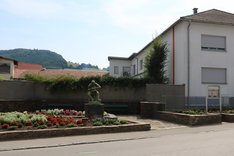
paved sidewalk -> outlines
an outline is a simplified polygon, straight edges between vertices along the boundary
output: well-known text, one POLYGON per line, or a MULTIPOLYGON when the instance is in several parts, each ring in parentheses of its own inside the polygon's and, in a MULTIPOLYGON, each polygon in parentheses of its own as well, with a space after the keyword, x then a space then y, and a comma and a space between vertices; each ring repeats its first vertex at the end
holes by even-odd
POLYGON ((105 134, 91 135, 69 136, 63 137, 49 138, 37 139, 27 140, 5 141, 0 142, 0 151, 17 150, 29 149, 44 148, 63 146, 68 146, 73 145, 84 144, 97 143, 104 142, 119 141, 128 140, 141 139, 155 137, 156 134, 160 134, 156 131, 164 131, 172 129, 184 128, 185 126, 180 125, 162 121, 157 120, 145 119, 140 119, 136 116, 118 116, 119 119, 124 119, 134 121, 138 121, 148 123, 152 124, 151 125, 151 131, 136 132, 118 133, 105 134))

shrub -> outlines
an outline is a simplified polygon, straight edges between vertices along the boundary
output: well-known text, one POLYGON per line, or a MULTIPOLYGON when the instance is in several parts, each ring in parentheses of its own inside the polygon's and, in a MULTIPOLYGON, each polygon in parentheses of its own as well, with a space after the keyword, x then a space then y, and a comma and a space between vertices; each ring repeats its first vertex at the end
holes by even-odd
POLYGON ((166 60, 168 51, 166 43, 162 42, 161 38, 156 38, 153 43, 153 46, 150 52, 146 57, 145 65, 147 76, 148 77, 154 80, 158 83, 166 83, 168 82, 168 78, 165 75, 166 60))
POLYGON ((93 126, 102 126, 104 124, 100 121, 95 121, 94 123, 93 121, 93 126))
POLYGON ((155 81, 149 78, 142 78, 122 77, 117 78, 108 76, 99 77, 101 76, 82 77, 78 79, 78 78, 71 76, 62 76, 55 78, 51 79, 38 77, 37 75, 30 75, 25 77, 27 78, 25 79, 37 82, 46 84, 47 85, 49 90, 53 92, 70 92, 80 90, 86 90, 89 83, 93 80, 94 80, 99 84, 102 86, 122 87, 132 87, 136 88, 139 87, 143 87, 148 83, 154 83, 155 81))

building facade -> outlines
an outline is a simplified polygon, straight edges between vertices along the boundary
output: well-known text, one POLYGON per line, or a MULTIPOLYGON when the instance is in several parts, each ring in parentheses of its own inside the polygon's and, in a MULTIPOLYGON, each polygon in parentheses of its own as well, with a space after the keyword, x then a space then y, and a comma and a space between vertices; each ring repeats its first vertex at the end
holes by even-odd
MULTIPOLYGON (((234 75, 234 43, 234 14, 214 9, 198 13, 195 7, 192 15, 182 17, 174 23, 161 34, 159 35, 167 44, 169 52, 168 51, 166 73, 169 79, 170 84, 185 84, 186 91, 186 95, 189 99, 190 103, 204 103, 205 97, 218 97, 223 96, 234 97, 234 75)), ((144 53, 146 55, 154 41, 152 41, 142 49, 138 54, 144 53)), ((110 65, 112 64, 112 60, 110 59, 110 65)), ((131 60, 135 60, 134 56, 131 60)), ((111 65, 109 70, 112 70, 111 65)))
POLYGON ((14 74, 14 67, 17 61, 11 59, 5 58, 0 56, 0 78, 3 79, 9 79, 13 78, 14 74))

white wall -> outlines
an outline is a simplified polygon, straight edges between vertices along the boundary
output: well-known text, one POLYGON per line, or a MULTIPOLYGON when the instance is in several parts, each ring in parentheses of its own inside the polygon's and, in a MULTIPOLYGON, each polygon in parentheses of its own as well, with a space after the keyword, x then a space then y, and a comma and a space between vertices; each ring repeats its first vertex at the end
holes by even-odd
MULTIPOLYGON (((234 37, 234 27, 230 26, 210 24, 200 23, 193 23, 192 21, 190 28, 190 96, 206 96, 207 94, 208 86, 220 86, 221 94, 223 95, 234 96, 234 61, 234 43, 233 45, 234 37), (227 84, 201 84, 201 67, 226 68, 227 70, 227 84), (203 34, 221 36, 226 36, 226 46, 227 52, 203 51, 201 49, 201 35, 203 34)), ((188 55, 187 44, 187 32, 188 22, 184 21, 185 22, 181 22, 175 26, 175 84, 186 84, 186 96, 187 94, 187 65, 188 67, 187 60, 188 55)), ((168 56, 168 75, 171 83, 172 81, 172 29, 163 35, 163 40, 167 42, 169 51, 168 56)))
POLYGON ((218 85, 219 85, 221 90, 221 94, 230 95, 230 96, 234 96, 234 60, 233 62, 234 56, 234 43, 233 45, 234 37, 234 27, 232 26, 218 25, 212 24, 192 23, 191 26, 191 81, 191 89, 190 91, 191 95, 196 96, 203 96, 207 94, 207 88, 210 84, 202 84, 201 81, 201 69, 202 67, 225 68, 227 69, 227 84, 221 84, 223 85, 217 84, 218 85), (226 36, 226 47, 227 51, 226 52, 204 51, 201 50, 201 35, 204 34, 222 36, 226 36))
POLYGON ((145 59, 148 54, 150 51, 151 46, 147 47, 149 48, 144 49, 144 51, 143 51, 137 55, 137 56, 133 58, 131 62, 132 66, 135 64, 136 68, 135 74, 140 76, 144 76, 141 74, 143 74, 145 70, 144 66, 145 68, 145 59), (144 68, 140 69, 140 61, 143 60, 143 67, 144 68))
MULTIPOLYGON (((187 80, 187 27, 188 23, 186 22, 180 22, 180 23, 176 25, 174 29, 175 53, 175 84, 186 84, 187 80)), ((172 41, 173 35, 172 27, 170 30, 165 33, 162 37, 164 42, 168 43, 167 44, 168 52, 167 60, 166 73, 169 79, 169 83, 172 84, 173 82, 173 55, 172 53, 173 45, 172 41)))
POLYGON ((110 76, 119 77, 124 75, 122 75, 123 73, 123 67, 127 66, 125 67, 131 67, 131 61, 127 60, 119 60, 121 59, 117 60, 115 59, 111 59, 109 60, 110 66, 109 64, 110 69, 109 73, 110 71, 110 76), (118 66, 119 68, 119 74, 114 74, 114 66, 118 66))

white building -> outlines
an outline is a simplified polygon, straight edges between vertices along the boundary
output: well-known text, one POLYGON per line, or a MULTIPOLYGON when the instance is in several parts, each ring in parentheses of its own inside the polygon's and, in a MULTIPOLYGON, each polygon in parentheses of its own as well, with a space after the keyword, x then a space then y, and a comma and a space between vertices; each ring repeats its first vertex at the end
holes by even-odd
MULTIPOLYGON (((195 7, 192 15, 182 17, 174 23, 160 35, 168 45, 169 52, 167 62, 167 75, 169 78, 170 84, 185 84, 186 88, 186 96, 191 97, 190 100, 193 101, 193 97, 204 97, 209 94, 211 96, 215 97, 221 95, 234 97, 234 45, 234 14, 214 9, 198 13, 195 7)), ((131 56, 132 57, 119 59, 116 57, 109 57, 110 65, 110 75, 115 76, 122 76, 122 69, 126 66, 130 67, 131 75, 134 75, 134 70, 139 74, 145 71, 144 69, 140 71, 140 61, 143 60, 150 48, 153 42, 152 41, 138 53, 131 56)))

